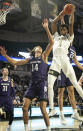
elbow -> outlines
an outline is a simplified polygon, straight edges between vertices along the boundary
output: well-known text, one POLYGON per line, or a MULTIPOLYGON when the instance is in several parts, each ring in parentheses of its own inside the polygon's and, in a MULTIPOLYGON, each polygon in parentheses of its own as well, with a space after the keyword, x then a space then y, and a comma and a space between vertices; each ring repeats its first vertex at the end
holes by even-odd
POLYGON ((51 42, 51 45, 54 45, 54 40, 51 40, 50 44, 51 42))
POLYGON ((52 41, 52 45, 54 45, 54 41, 52 41))

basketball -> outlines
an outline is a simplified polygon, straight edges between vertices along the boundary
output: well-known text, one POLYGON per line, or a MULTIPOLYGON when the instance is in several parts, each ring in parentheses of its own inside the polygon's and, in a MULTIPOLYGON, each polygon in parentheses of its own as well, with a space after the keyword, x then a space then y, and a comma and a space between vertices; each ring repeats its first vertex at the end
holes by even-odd
POLYGON ((64 7, 64 11, 66 15, 71 15, 72 11, 72 10, 74 7, 74 5, 72 4, 66 4, 64 7))

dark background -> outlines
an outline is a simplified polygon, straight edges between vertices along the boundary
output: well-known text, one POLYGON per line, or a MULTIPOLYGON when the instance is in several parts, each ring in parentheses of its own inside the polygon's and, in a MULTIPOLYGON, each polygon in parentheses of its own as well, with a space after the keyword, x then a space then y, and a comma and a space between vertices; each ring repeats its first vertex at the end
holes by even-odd
MULTIPOLYGON (((18 52, 21 51, 26 51, 27 47, 28 48, 32 49, 35 45, 40 45, 44 50, 48 43, 48 39, 46 34, 42 26, 42 22, 44 18, 55 18, 57 14, 61 11, 66 3, 73 3, 76 7, 75 17, 74 32, 75 35, 74 44, 75 47, 78 55, 83 55, 83 0, 16 0, 16 3, 15 3, 17 6, 7 14, 6 19, 6 24, 2 25, 0 25, 0 45, 1 45, 5 46, 8 51, 8 55, 13 56, 18 56, 18 52)), ((68 22, 68 16, 65 17, 66 23, 68 22)), ((9 1, 10 3, 10 0, 1 0, 4 1, 9 1)))

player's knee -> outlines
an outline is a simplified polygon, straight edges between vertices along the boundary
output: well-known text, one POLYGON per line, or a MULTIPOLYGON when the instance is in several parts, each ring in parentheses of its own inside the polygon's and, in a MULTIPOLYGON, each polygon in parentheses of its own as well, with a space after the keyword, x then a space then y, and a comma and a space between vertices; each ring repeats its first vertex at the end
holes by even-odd
POLYGON ((72 87, 68 89, 68 93, 69 95, 73 95, 74 94, 74 90, 73 87, 72 87))
POLYGON ((48 91, 50 90, 54 90, 53 89, 54 82, 53 84, 50 80, 50 82, 48 82, 48 91))
POLYGON ((53 89, 52 85, 48 85, 48 93, 52 91, 53 91, 53 89))
POLYGON ((56 79, 55 76, 48 74, 48 84, 49 86, 53 86, 56 79))
POLYGON ((60 89, 58 91, 58 96, 61 97, 63 96, 64 92, 64 90, 60 89))
POLYGON ((27 106, 23 106, 22 108, 23 112, 27 112, 29 110, 25 107, 27 106))

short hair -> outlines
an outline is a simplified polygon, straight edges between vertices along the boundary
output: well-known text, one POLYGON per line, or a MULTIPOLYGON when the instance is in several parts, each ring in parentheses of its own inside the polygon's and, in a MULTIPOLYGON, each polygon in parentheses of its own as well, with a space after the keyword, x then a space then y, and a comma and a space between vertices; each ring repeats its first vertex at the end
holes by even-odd
POLYGON ((3 73, 4 69, 8 69, 7 70, 9 69, 7 67, 3 67, 2 70, 3 73))
POLYGON ((67 24, 63 24, 59 27, 62 28, 60 27, 64 28, 65 27, 68 31, 69 33, 69 26, 67 24))

